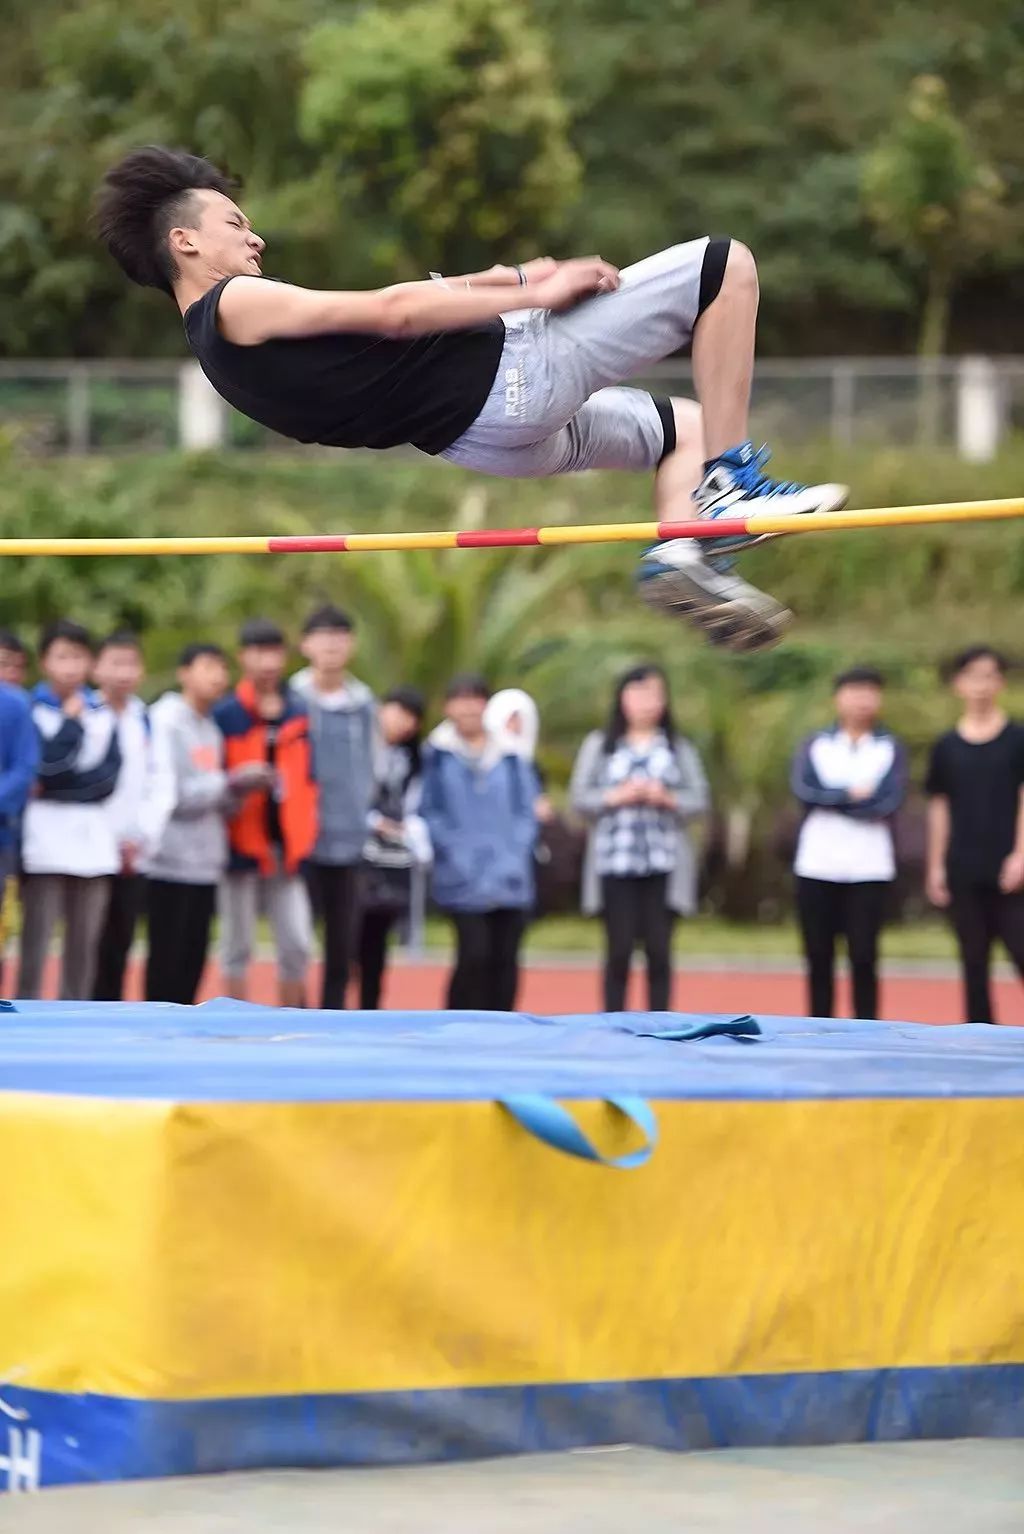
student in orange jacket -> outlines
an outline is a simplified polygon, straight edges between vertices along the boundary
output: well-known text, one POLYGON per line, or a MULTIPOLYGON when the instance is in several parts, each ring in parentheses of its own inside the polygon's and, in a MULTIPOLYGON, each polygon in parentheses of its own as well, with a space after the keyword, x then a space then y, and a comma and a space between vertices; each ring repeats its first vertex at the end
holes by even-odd
POLYGON ((243 625, 239 638, 242 681, 218 707, 214 716, 224 736, 228 770, 250 761, 265 769, 229 824, 231 859, 221 887, 222 967, 231 996, 247 998, 247 978, 258 914, 267 914, 274 932, 281 1006, 305 1006, 306 977, 312 945, 312 920, 307 889, 300 870, 317 836, 317 789, 312 777, 308 713, 303 700, 284 681, 288 648, 282 629, 267 619, 251 619, 243 625))

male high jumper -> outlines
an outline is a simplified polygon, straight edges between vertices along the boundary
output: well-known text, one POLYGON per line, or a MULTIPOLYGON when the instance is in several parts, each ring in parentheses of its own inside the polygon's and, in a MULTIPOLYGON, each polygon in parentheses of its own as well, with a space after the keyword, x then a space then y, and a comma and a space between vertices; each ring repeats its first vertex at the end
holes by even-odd
MULTIPOLYGON (((264 243, 232 196, 239 184, 208 161, 182 151, 153 146, 132 151, 107 173, 97 199, 97 230, 129 279, 171 295, 182 314, 188 344, 215 390, 244 415, 299 442, 381 449, 407 444, 461 466, 495 476, 538 478, 594 468, 652 471, 658 520, 744 515, 760 509, 792 514, 837 510, 846 502, 846 486, 782 483, 762 473, 768 449, 755 450, 747 435, 759 287, 753 255, 737 240, 702 237, 677 245, 620 271, 598 257, 556 261, 548 257, 460 277, 403 283, 373 291, 313 290, 262 277, 264 243), (619 386, 689 345, 698 403, 619 386)), ((733 650, 755 650, 778 642, 791 616, 783 606, 738 577, 721 551, 758 540, 723 537, 707 555, 696 539, 656 543, 640 559, 639 588, 651 607, 686 618, 714 643, 733 650)))

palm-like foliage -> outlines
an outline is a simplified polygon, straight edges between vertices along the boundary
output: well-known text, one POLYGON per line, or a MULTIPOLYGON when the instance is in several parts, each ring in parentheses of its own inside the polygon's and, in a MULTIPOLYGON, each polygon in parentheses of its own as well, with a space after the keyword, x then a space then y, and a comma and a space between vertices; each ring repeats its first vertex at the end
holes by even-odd
MULTIPOLYGON (((879 663, 890 677, 889 721, 911 744, 918 781, 927 743, 949 719, 949 700, 937 684, 934 663, 951 649, 981 637, 1015 648, 1017 610, 1024 587, 1024 541, 1011 530, 935 531, 871 538, 867 534, 781 540, 744 560, 744 572, 792 602, 802 618, 787 644, 762 656, 737 658, 710 651, 681 626, 651 616, 632 593, 633 551, 620 546, 269 558, 4 560, 0 626, 13 626, 30 639, 43 620, 75 615, 99 631, 127 621, 145 634, 153 693, 170 681, 175 653, 185 641, 208 636, 232 648, 241 619, 266 613, 296 637, 308 608, 328 598, 350 608, 359 623, 358 672, 380 690, 401 681, 421 685, 436 707, 447 678, 456 670, 482 670, 494 685, 523 685, 535 695, 543 717, 542 758, 556 790, 565 782, 582 735, 604 721, 617 674, 640 659, 659 660, 670 675, 677 717, 703 753, 715 799, 716 901, 733 912, 769 909, 782 872, 770 844, 789 802, 786 767, 798 737, 829 717, 829 682, 836 669, 856 661, 879 663)), ((8 462, 0 479, 0 520, 7 534, 297 533, 618 520, 643 513, 644 486, 612 476, 585 476, 557 485, 480 484, 452 471, 407 462, 231 456, 220 459, 158 458, 37 466, 8 462)), ((881 504, 956 496, 970 476, 974 495, 1010 495, 1020 472, 1012 457, 987 471, 936 459, 931 483, 915 457, 912 474, 890 457, 847 467, 862 496, 881 504)))

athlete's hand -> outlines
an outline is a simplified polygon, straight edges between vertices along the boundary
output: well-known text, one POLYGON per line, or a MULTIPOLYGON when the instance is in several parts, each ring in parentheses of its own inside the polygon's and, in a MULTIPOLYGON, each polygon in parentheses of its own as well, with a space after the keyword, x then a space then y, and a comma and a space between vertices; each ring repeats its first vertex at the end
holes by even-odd
POLYGON ((563 311, 589 298, 616 290, 619 285, 619 272, 615 267, 598 257, 571 259, 561 263, 555 273, 532 286, 532 297, 534 306, 557 312, 563 311))
POLYGON ((546 256, 533 259, 520 264, 520 269, 526 277, 528 284, 534 285, 554 275, 562 263, 554 258, 546 256))

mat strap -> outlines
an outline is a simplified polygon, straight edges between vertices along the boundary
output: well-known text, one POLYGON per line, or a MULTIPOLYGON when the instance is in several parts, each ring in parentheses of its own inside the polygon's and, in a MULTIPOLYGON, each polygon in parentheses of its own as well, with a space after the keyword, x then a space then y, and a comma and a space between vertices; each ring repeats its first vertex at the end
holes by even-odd
POLYGON ((499 1099, 499 1105, 507 1110, 526 1131, 552 1148, 573 1156, 615 1169, 631 1169, 641 1166, 649 1160, 658 1141, 658 1130, 655 1115, 648 1102, 640 1097, 620 1096, 603 1099, 607 1104, 628 1119, 645 1136, 646 1144, 638 1149, 615 1157, 604 1156, 582 1131, 569 1111, 552 1098, 541 1094, 519 1094, 499 1099))

